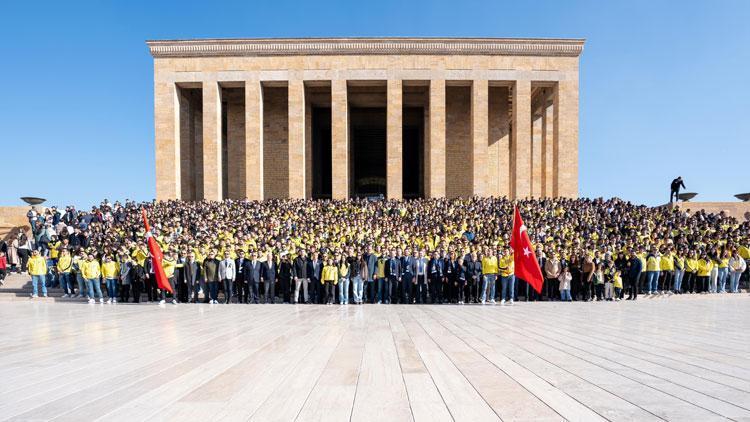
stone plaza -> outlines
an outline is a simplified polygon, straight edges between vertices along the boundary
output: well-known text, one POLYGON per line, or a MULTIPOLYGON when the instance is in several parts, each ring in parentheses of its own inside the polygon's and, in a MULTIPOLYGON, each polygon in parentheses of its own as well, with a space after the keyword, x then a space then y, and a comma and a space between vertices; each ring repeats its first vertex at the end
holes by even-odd
POLYGON ((576 39, 428 38, 307 38, 299 39, 212 39, 148 41, 154 64, 156 168, 156 199, 202 200, 292 198, 344 198, 382 195, 389 198, 492 196, 525 197, 578 197, 578 128, 579 58, 585 41, 576 39))
POLYGON ((746 294, 643 297, 636 302, 524 302, 511 306, 371 306, 196 305, 160 306, 143 304, 93 305, 71 302, 14 301, 0 305, 0 377, 0 420, 198 421, 202 420, 353 421, 562 421, 701 421, 750 419, 750 335, 744 323, 750 316, 746 294))

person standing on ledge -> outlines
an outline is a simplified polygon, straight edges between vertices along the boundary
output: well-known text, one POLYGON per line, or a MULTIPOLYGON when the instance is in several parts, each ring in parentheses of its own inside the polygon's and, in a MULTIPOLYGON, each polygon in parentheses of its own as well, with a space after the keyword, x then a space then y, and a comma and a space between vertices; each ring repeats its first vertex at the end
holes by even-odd
POLYGON ((685 185, 680 175, 679 177, 675 179, 671 182, 670 201, 671 204, 673 202, 672 199, 674 195, 674 200, 675 202, 679 201, 679 194, 680 188, 681 188, 685 189, 685 185))

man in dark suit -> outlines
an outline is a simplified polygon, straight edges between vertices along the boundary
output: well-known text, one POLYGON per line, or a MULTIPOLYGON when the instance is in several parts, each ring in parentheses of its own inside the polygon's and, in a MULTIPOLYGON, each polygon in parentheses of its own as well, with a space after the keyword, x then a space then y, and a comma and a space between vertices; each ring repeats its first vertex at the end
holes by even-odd
POLYGON ((387 296, 384 302, 389 303, 396 302, 398 299, 398 285, 401 279, 401 263, 400 258, 396 257, 396 250, 391 250, 389 259, 386 261, 385 270, 385 276, 389 281, 387 290, 386 288, 387 296))
POLYGON ((431 303, 442 303, 443 297, 442 287, 442 282, 444 271, 444 261, 440 258, 439 254, 436 250, 428 263, 428 274, 430 285, 429 287, 431 299, 431 303))
POLYGON ((239 255, 235 262, 235 266, 237 269, 237 273, 235 283, 235 292, 237 292, 238 302, 243 303, 249 303, 249 286, 246 281, 244 277, 244 264, 246 260, 245 255, 245 251, 240 250, 238 254, 239 255))
POLYGON ((245 260, 243 272, 245 280, 251 293, 252 298, 250 300, 257 305, 259 302, 259 287, 261 275, 261 264, 256 257, 255 252, 251 252, 249 259, 245 260))
POLYGON ((277 270, 277 266, 273 255, 269 252, 267 255, 266 260, 261 264, 260 277, 263 280, 265 289, 264 294, 264 303, 274 303, 275 297, 275 287, 277 270))
POLYGON ((416 257, 410 256, 410 250, 406 249, 404 255, 401 259, 401 270, 402 268, 401 277, 401 297, 402 303, 406 304, 411 303, 410 299, 414 299, 414 295, 412 291, 412 284, 413 278, 416 272, 416 257))
POLYGON ((318 253, 314 252, 311 256, 310 260, 308 260, 308 270, 307 272, 310 279, 310 303, 320 303, 323 296, 321 289, 322 286, 320 282, 323 264, 323 262, 320 258, 318 253))
POLYGON ((365 301, 369 301, 374 304, 376 301, 377 291, 377 287, 374 276, 376 271, 377 257, 371 244, 367 251, 363 256, 363 258, 367 266, 367 276, 365 282, 366 283, 365 294, 367 296, 365 301))
POLYGON ((679 194, 680 188, 685 188, 685 185, 680 175, 679 177, 673 180, 670 185, 670 203, 674 202, 673 201, 673 196, 676 203, 679 199, 679 194))
POLYGON ((198 302, 198 293, 201 289, 201 266, 196 262, 194 252, 189 252, 185 261, 183 264, 183 280, 184 286, 179 290, 184 290, 187 295, 179 299, 186 302, 189 300, 193 303, 198 302))
POLYGON ((643 271, 642 264, 640 258, 636 254, 635 250, 631 250, 631 255, 630 259, 628 263, 628 284, 627 286, 629 295, 626 300, 637 300, 638 292, 638 288, 639 280, 643 271))

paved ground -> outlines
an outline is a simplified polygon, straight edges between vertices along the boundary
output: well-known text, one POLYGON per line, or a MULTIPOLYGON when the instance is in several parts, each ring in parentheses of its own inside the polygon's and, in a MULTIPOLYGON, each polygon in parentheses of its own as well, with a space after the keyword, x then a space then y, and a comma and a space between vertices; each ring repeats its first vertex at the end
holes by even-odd
POLYGON ((750 297, 741 295, 660 298, 618 303, 521 303, 514 306, 454 306, 194 305, 162 306, 144 304, 92 305, 67 302, 17 301, 0 304, 0 419, 20 420, 260 420, 375 420, 380 421, 421 420, 633 420, 750 420, 750 297))

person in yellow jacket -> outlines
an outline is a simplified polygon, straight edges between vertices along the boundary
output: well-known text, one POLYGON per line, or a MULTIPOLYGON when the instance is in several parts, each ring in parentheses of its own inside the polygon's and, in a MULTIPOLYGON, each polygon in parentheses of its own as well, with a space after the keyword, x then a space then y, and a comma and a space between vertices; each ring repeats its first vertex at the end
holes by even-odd
POLYGON ((74 296, 74 287, 71 280, 72 262, 72 258, 68 249, 62 249, 58 258, 56 265, 57 273, 60 281, 60 285, 64 293, 62 297, 65 298, 74 296))
POLYGON ((661 257, 657 249, 648 254, 646 258, 646 264, 647 290, 649 295, 655 294, 659 293, 658 287, 660 267, 660 261, 661 257))
POLYGON ((339 272, 332 258, 326 259, 326 263, 322 270, 321 277, 321 283, 325 286, 326 298, 326 303, 329 305, 333 304, 335 288, 335 286, 338 282, 338 276, 339 272))
POLYGON ((659 279, 660 289, 658 289, 662 292, 672 294, 672 284, 674 280, 673 276, 674 266, 674 254, 667 249, 663 251, 659 260, 660 280, 659 279))
POLYGON ((47 268, 46 259, 42 256, 40 254, 38 250, 33 250, 32 255, 27 264, 28 271, 31 276, 32 280, 33 293, 31 295, 32 299, 38 297, 38 289, 37 284, 41 284, 43 297, 47 297, 46 277, 47 273, 47 268))
POLYGON ((101 265, 101 271, 102 277, 105 281, 106 288, 108 295, 108 304, 117 304, 117 299, 118 285, 117 281, 119 274, 119 264, 115 261, 114 261, 110 255, 105 255, 104 260, 101 265))
POLYGON ((695 291, 699 293, 704 293, 708 292, 708 282, 709 276, 713 268, 713 263, 711 259, 709 259, 705 251, 701 253, 700 257, 697 262, 697 275, 698 285, 695 291))
POLYGON ((684 274, 683 279, 686 287, 685 291, 686 291, 692 294, 696 292, 696 283, 698 264, 698 256, 696 251, 691 251, 685 259, 684 262, 684 274))
POLYGON ((511 248, 506 247, 501 253, 501 256, 498 263, 498 268, 501 281, 501 305, 506 304, 506 299, 511 306, 514 302, 516 280, 514 273, 514 259, 513 252, 511 248))
POLYGON ((492 304, 497 303, 495 302, 496 290, 496 284, 498 268, 498 257, 493 252, 491 248, 487 247, 481 260, 482 274, 482 288, 480 297, 480 301, 483 305, 488 301, 492 304))
MULTIPOLYGON (((168 282, 172 289, 172 304, 177 304, 178 303, 177 299, 175 277, 175 271, 177 267, 177 260, 174 252, 168 252, 162 260, 162 265, 168 282)), ((163 288, 161 291, 161 297, 160 304, 164 304, 166 301, 166 292, 163 288)), ((226 302, 228 304, 231 298, 231 293, 229 293, 226 302)), ((225 253, 225 257, 229 254, 225 253)))
POLYGON ((94 257, 91 253, 87 255, 86 260, 80 263, 79 264, 83 277, 86 282, 88 293, 88 302, 93 304, 95 301, 96 295, 98 295, 100 303, 104 304, 104 301, 100 285, 101 267, 98 261, 94 257))

